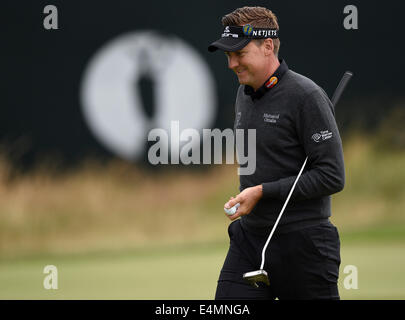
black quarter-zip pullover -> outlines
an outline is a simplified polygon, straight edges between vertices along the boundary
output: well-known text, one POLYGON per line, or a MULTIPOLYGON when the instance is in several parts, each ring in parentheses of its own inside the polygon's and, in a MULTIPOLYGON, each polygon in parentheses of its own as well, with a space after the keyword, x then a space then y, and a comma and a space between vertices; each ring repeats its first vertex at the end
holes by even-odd
MULTIPOLYGON (((307 155, 308 161, 279 224, 281 228, 300 224, 301 222, 327 218, 331 216, 330 195, 342 191, 345 179, 342 142, 334 116, 334 109, 330 100, 324 90, 308 78, 289 69, 285 61, 280 60, 280 66, 264 85, 255 92, 250 86, 241 85, 238 90, 235 108, 235 129, 256 129, 256 171, 250 175, 240 175, 240 190, 261 184, 263 188, 263 195, 251 213, 240 218, 243 228, 258 233, 268 233, 274 224, 301 167, 307 155), (277 83, 271 87, 270 82, 273 76, 277 78, 277 83)), ((248 148, 248 140, 245 133, 244 149, 246 155, 248 148)))

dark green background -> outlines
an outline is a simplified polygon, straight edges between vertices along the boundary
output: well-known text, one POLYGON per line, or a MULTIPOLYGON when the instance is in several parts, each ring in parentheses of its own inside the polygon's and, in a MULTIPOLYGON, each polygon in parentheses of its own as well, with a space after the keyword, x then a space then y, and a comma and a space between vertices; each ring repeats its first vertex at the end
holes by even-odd
POLYGON ((403 5, 396 1, 224 1, 131 1, 127 0, 107 1, 66 1, 28 1, 24 2, 2 1, 1 8, 2 51, 0 51, 2 76, 1 80, 0 139, 3 149, 15 163, 30 164, 43 155, 50 154, 72 163, 90 155, 107 158, 113 155, 97 142, 84 122, 79 101, 79 85, 83 70, 94 52, 109 40, 128 31, 151 29, 178 36, 193 46, 203 57, 209 65, 217 83, 218 113, 213 127, 221 128, 232 127, 233 104, 237 81, 232 72, 227 69, 225 58, 221 53, 211 54, 207 52, 206 46, 218 37, 221 30, 220 20, 223 15, 242 5, 261 5, 272 9, 278 17, 281 31, 281 43, 280 56, 285 58, 290 68, 313 79, 331 96, 345 70, 353 71, 355 76, 339 104, 337 118, 341 131, 357 125, 373 131, 403 93, 404 82, 402 73, 404 66, 402 47, 403 31, 402 19, 403 5), (48 4, 56 5, 59 13, 59 30, 47 31, 43 28, 43 8, 48 4), (343 8, 350 4, 356 5, 359 13, 359 30, 346 30, 343 26, 344 17, 343 8))

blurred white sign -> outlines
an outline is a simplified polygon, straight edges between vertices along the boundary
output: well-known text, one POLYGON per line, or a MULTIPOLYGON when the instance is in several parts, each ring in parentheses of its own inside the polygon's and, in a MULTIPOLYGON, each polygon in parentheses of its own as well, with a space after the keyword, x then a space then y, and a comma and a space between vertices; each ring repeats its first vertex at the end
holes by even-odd
POLYGON ((216 110, 216 100, 214 80, 208 66, 203 59, 193 48, 177 37, 173 36, 164 36, 152 31, 143 31, 123 35, 109 42, 96 53, 89 62, 82 79, 80 96, 84 117, 95 137, 108 149, 120 157, 133 161, 146 153, 147 134, 151 128, 160 128, 169 131, 171 121, 178 121, 182 126, 180 130, 190 128, 198 130, 212 127, 216 110), (147 76, 153 84, 154 115, 148 118, 137 81, 143 76, 147 76))

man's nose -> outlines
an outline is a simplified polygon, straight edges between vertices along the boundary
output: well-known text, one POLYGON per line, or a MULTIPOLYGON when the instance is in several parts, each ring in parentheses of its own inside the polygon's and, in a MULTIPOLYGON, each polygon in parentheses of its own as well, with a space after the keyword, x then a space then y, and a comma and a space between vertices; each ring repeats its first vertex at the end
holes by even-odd
POLYGON ((231 69, 233 69, 238 66, 238 62, 236 57, 234 56, 229 56, 228 59, 228 67, 231 69))

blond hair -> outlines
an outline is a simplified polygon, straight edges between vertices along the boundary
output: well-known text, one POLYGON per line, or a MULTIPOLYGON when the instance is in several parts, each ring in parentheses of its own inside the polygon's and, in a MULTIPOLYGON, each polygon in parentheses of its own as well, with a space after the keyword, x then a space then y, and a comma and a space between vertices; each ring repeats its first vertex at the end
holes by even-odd
MULTIPOLYGON (((258 28, 266 28, 279 29, 276 15, 270 10, 266 8, 256 6, 252 7, 244 6, 246 7, 239 8, 228 14, 222 17, 222 22, 223 26, 238 26, 248 24, 258 28)), ((277 38, 273 40, 274 48, 273 52, 277 57, 280 46, 280 40, 277 38)), ((261 43, 264 41, 260 38, 259 42, 261 43)))

